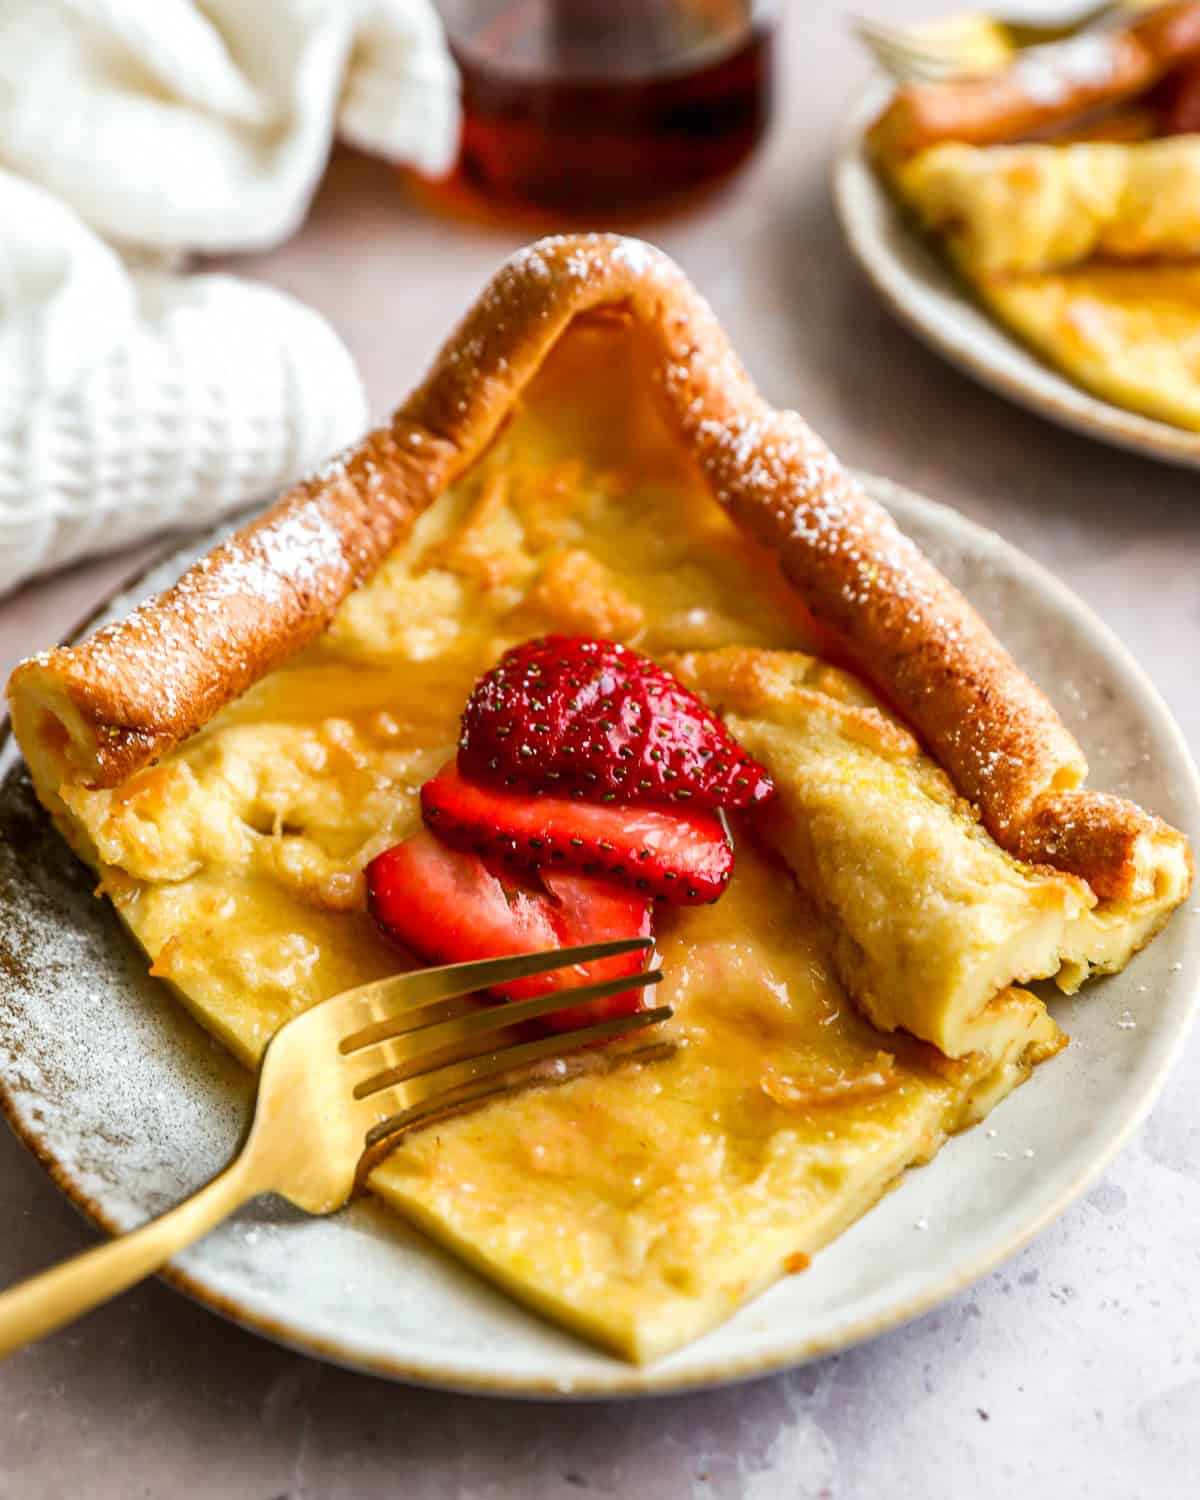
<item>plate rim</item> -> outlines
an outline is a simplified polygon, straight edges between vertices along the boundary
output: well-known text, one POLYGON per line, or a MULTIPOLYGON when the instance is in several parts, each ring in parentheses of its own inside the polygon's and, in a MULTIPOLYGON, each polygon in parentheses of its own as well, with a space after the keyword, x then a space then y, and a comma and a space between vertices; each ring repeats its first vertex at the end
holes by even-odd
MULTIPOLYGON (((234 1324, 292 1350, 347 1369, 436 1390, 507 1398, 562 1401, 648 1398, 721 1387, 773 1374, 857 1345, 906 1324, 963 1291, 1029 1244, 1085 1192, 1123 1149, 1157 1102, 1200 1013, 1200 966, 1179 977, 1191 989, 1176 1028, 1118 1128, 1045 1205, 1009 1233, 916 1294, 822 1334, 811 1334, 770 1352, 719 1357, 684 1371, 615 1362, 611 1373, 573 1377, 566 1387, 560 1378, 486 1374, 441 1356, 416 1362, 352 1347, 297 1326, 235 1297, 173 1262, 156 1274, 175 1289, 234 1324)), ((996 532, 952 508, 886 478, 857 470, 853 471, 875 499, 933 523, 946 537, 971 541, 992 557, 1022 569, 1052 600, 1056 609, 1074 617, 1129 673, 1172 742, 1187 773, 1188 798, 1200 818, 1200 772, 1185 736, 1156 686, 1112 628, 1047 567, 996 532)), ((0 1110, 13 1132, 81 1216, 108 1236, 121 1231, 115 1217, 73 1176, 45 1137, 26 1122, 6 1075, 0 1071, 0 1110)), ((229 525, 220 526, 172 540, 107 592, 63 640, 77 639, 123 595, 137 589, 155 571, 229 525)), ((0 770, 7 775, 20 758, 7 717, 0 720, 0 770)))
POLYGON ((911 294, 914 277, 870 224, 860 202, 865 183, 873 210, 881 207, 897 237, 927 249, 876 177, 865 147, 865 131, 893 91, 893 85, 877 76, 863 88, 850 108, 837 137, 829 168, 829 185, 837 221, 849 254, 891 314, 927 347, 986 388, 1038 416, 1081 435, 1174 467, 1200 468, 1200 434, 1116 405, 1093 394, 1041 359, 968 296, 950 269, 938 263, 939 290, 988 321, 992 331, 1029 367, 1026 379, 1005 369, 940 320, 924 313, 911 294))

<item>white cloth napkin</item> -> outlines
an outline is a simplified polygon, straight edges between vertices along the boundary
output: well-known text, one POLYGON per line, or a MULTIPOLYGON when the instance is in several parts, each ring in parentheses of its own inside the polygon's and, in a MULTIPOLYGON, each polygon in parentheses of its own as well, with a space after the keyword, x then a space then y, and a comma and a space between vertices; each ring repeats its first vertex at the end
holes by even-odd
POLYGON ((184 275, 175 269, 187 253, 259 249, 287 237, 302 221, 336 132, 357 145, 435 175, 451 164, 458 133, 457 77, 429 0, 4 0, 0 5, 0 593, 36 573, 180 523, 199 524, 284 484, 363 430, 367 409, 353 362, 333 331, 316 313, 270 287, 224 275, 184 275))

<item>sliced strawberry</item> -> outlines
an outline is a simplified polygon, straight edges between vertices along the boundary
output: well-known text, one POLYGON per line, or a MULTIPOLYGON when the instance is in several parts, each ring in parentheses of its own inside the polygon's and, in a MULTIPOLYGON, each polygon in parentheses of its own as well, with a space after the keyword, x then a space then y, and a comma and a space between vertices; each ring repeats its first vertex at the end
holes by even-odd
POLYGON ((475 687, 463 714, 458 763, 465 775, 503 785, 603 802, 688 804, 701 808, 743 808, 766 800, 775 791, 767 771, 737 746, 716 717, 669 673, 645 657, 617 643, 581 637, 552 636, 515 646, 475 687))
MULTIPOLYGON (((587 877, 547 871, 544 889, 523 888, 501 880, 478 856, 451 849, 424 830, 376 857, 367 867, 368 906, 386 935, 432 964, 462 962, 570 946, 588 942, 653 935, 649 899, 587 877)), ((645 954, 634 952, 520 980, 495 991, 502 998, 519 999, 639 972, 644 966, 645 954)), ((642 991, 630 989, 608 999, 551 1015, 545 1023, 559 1031, 638 1010, 642 1004, 642 991)))
POLYGON ((421 788, 422 810, 427 824, 446 842, 515 867, 569 869, 604 878, 683 905, 715 901, 725 890, 733 867, 733 851, 718 819, 708 812, 589 803, 578 800, 509 790, 469 779, 452 762, 421 788))
MULTIPOLYGON (((556 915, 563 946, 635 937, 650 938, 653 934, 653 905, 645 896, 590 877, 562 871, 544 871, 541 878, 557 904, 556 915)), ((554 1014, 546 1020, 554 1030, 566 1030, 637 1011, 646 1005, 645 990, 629 990, 609 998, 554 1014)), ((586 983, 641 972, 646 962, 646 953, 637 952, 584 964, 548 977, 564 988, 577 988, 586 983)))
MULTIPOLYGON (((510 894, 479 858, 451 851, 429 833, 421 832, 377 856, 366 868, 369 910, 391 938, 433 963, 464 962, 512 953, 542 950, 562 946, 552 905, 545 897, 518 888, 510 894)), ((541 993, 551 986, 538 976, 521 981, 513 989, 519 996, 541 993)))

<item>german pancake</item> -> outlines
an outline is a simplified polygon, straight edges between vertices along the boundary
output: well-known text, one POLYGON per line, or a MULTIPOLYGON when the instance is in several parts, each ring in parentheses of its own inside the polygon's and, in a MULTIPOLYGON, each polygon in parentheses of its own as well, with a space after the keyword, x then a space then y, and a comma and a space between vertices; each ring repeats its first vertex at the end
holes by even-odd
MULTIPOLYGON (((392 421, 300 485, 122 622, 22 664, 9 684, 14 726, 40 797, 160 976, 208 1029, 250 1067, 288 1015, 406 962, 368 911, 368 869, 423 834, 422 792, 457 761, 463 711, 499 664, 543 639, 591 641, 607 662, 627 653, 704 705, 734 746, 768 774, 775 795, 728 810, 733 869, 712 905, 646 900, 672 1007, 671 1055, 534 1080, 524 1093, 414 1134, 371 1174, 371 1189, 518 1299, 635 1361, 651 1360, 699 1335, 783 1273, 796 1271, 954 1131, 975 1123, 1066 1041, 1028 980, 1077 989, 1091 971, 1115 971, 1164 924, 1189 889, 1192 862, 1183 836, 1131 802, 1087 788, 1084 756, 1050 704, 966 603, 794 413, 773 411, 756 393, 706 306, 665 256, 610 235, 543 240, 506 263, 392 421)), ((628 875, 602 871, 590 878, 627 893, 628 875)), ((563 910, 551 873, 540 899, 563 910)), ((545 790, 508 789, 536 809, 545 790)))

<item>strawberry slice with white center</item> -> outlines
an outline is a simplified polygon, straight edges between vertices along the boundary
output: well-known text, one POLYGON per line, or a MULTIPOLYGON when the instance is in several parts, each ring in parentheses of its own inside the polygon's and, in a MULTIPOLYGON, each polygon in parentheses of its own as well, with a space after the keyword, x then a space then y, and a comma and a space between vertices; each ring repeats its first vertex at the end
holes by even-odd
POLYGON ((724 891, 733 869, 733 851, 721 823, 712 813, 640 806, 624 806, 512 791, 465 777, 453 762, 421 788, 422 811, 428 825, 447 843, 514 866, 542 870, 569 869, 610 880, 684 906, 715 901, 724 891))
MULTIPOLYGON (((464 962, 624 938, 652 937, 652 904, 647 897, 598 880, 561 871, 545 871, 544 888, 524 887, 500 878, 479 856, 450 848, 424 830, 379 855, 367 866, 368 908, 387 936, 431 964, 464 962)), ((499 998, 520 999, 641 972, 646 955, 635 951, 516 981, 495 990, 499 998)), ((545 1017, 545 1023, 557 1030, 566 1030, 642 1009, 642 992, 636 989, 545 1017)))

